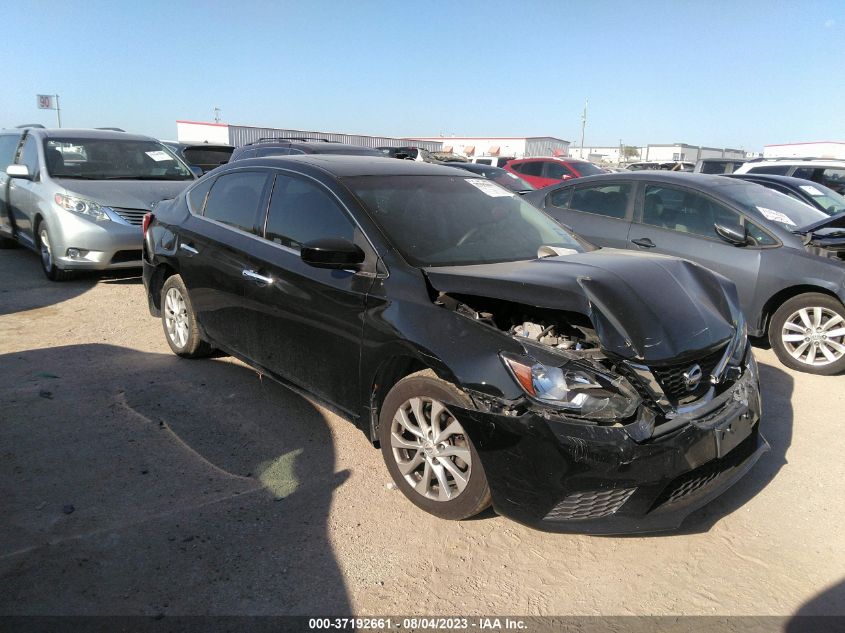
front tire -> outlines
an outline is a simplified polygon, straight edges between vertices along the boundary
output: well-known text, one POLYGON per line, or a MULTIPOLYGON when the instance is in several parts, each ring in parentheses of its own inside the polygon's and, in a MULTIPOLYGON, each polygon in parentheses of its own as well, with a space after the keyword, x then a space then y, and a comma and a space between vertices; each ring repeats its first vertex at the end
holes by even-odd
POLYGON ((163 285, 161 292, 161 317, 166 339, 171 349, 176 355, 187 358, 196 358, 209 356, 213 351, 210 345, 201 338, 194 311, 185 285, 180 275, 176 274, 169 277, 163 285))
POLYGON ((460 520, 474 516, 488 507, 491 501, 490 491, 478 453, 461 425, 449 410, 450 404, 465 408, 473 406, 468 396, 453 385, 436 377, 430 369, 410 375, 399 381, 387 394, 379 414, 379 437, 382 454, 393 481, 408 499, 423 510, 443 519, 460 520))
POLYGON ((783 364, 795 370, 818 375, 833 375, 845 371, 845 306, 833 297, 819 293, 806 293, 786 301, 773 315, 769 329, 769 340, 774 351, 783 364))
POLYGON ((39 253, 43 271, 46 277, 52 281, 64 281, 70 279, 73 275, 72 271, 64 270, 57 267, 54 256, 53 247, 47 222, 42 220, 38 225, 37 230, 38 240, 37 238, 39 253))

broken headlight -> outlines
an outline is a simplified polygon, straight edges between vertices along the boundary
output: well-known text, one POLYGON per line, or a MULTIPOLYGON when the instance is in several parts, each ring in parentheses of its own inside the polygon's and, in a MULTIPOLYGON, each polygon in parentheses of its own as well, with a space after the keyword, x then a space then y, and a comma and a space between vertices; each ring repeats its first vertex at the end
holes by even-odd
POLYGON ((747 324, 744 318, 740 315, 736 328, 736 333, 732 343, 732 351, 729 362, 730 365, 740 366, 745 357, 748 345, 748 337, 747 324))
POLYGON ((517 382, 528 395, 537 400, 563 410, 566 414, 596 420, 614 420, 627 418, 634 414, 641 401, 639 395, 627 383, 623 378, 605 375, 575 364, 568 363, 560 367, 545 365, 528 356, 520 356, 502 352, 501 358, 517 382))

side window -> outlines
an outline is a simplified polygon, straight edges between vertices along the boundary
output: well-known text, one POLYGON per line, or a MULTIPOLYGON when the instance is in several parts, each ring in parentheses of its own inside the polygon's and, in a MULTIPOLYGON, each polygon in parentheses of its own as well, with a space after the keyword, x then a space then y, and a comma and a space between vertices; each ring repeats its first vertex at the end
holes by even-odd
POLYGON ((196 215, 203 215, 203 208, 208 192, 215 181, 215 178, 201 178, 198 182, 187 194, 188 203, 190 211, 196 215))
POLYGON ((492 160, 490 159, 477 159, 475 162, 478 164, 490 165, 492 164, 492 160))
POLYGON ((533 161, 518 164, 511 166, 514 170, 522 174, 539 177, 542 176, 543 170, 543 161, 533 161))
POLYGON ((548 161, 543 163, 544 167, 544 171, 543 176, 547 178, 562 179, 566 176, 573 176, 575 175, 564 163, 548 161))
POLYGON ((32 136, 28 136, 23 146, 20 158, 18 162, 28 167, 30 175, 34 176, 38 173, 39 169, 37 140, 32 136))
POLYGON ((768 166, 753 167, 749 169, 748 173, 772 174, 777 175, 786 175, 790 167, 786 165, 770 165, 768 166))
POLYGON ((716 223, 739 228, 742 223, 739 214, 728 208, 723 206, 696 192, 668 187, 650 185, 646 187, 642 222, 646 224, 663 228, 710 238, 718 238, 713 227, 716 223))
POLYGON ((0 135, 0 171, 5 172, 6 167, 14 162, 14 155, 20 139, 20 134, 6 134, 4 135, 0 135))
POLYGON ((759 246, 766 246, 775 245, 778 243, 760 228, 755 224, 749 221, 746 221, 746 225, 747 235, 759 246))
POLYGON ((570 205, 571 209, 620 219, 625 218, 631 194, 632 188, 630 184, 619 183, 599 186, 583 187, 575 189, 570 205))
POLYGON ((270 147, 268 148, 263 148, 256 150, 254 156, 257 157, 275 156, 286 155, 290 154, 291 152, 290 148, 284 147, 270 147))
POLYGON ((267 174, 263 172, 236 172, 221 175, 215 180, 206 200, 204 216, 209 218, 248 232, 254 232, 254 227, 267 178, 267 174))
POLYGON ((342 238, 353 242, 355 231, 355 225, 328 192, 314 182, 279 174, 276 178, 270 203, 265 232, 265 238, 278 244, 299 250, 303 244, 317 239, 326 238, 342 238))
POLYGON ((548 195, 548 205, 561 209, 569 207, 573 191, 571 187, 557 189, 548 195))

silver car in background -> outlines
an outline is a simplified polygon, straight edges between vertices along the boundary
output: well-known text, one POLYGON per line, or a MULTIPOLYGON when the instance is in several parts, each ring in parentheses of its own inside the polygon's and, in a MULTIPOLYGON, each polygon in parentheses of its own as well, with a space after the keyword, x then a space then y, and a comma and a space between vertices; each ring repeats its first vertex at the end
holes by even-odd
POLYGON ((0 131, 0 247, 9 247, 19 243, 39 253, 46 277, 55 281, 68 278, 76 270, 99 270, 141 267, 142 218, 157 202, 177 196, 196 176, 185 162, 155 139, 115 131, 26 128, 0 131))

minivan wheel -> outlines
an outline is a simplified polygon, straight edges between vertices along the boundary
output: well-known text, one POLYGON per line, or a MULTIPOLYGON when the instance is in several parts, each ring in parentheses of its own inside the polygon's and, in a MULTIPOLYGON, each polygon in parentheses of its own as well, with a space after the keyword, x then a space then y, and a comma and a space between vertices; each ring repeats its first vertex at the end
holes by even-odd
POLYGON ((379 438, 382 454, 393 481, 408 499, 427 512, 444 519, 459 520, 474 516, 488 507, 491 501, 490 491, 481 462, 473 444, 460 423, 449 410, 450 405, 472 407, 470 399, 452 384, 437 378, 433 372, 426 370, 411 375, 399 381, 387 394, 379 414, 379 438))
POLYGON ((208 356, 213 351, 210 345, 200 337, 195 315, 187 290, 181 277, 177 274, 169 277, 165 282, 161 291, 161 314, 163 327, 167 341, 172 351, 179 356, 189 358, 196 358, 208 356))
POLYGON ((769 330, 769 339, 773 349, 783 364, 796 370, 819 375, 830 375, 837 374, 845 370, 845 306, 833 297, 818 293, 807 293, 793 298, 783 304, 773 315, 769 330))
POLYGON ((42 221, 38 226, 38 247, 43 271, 48 279, 52 281, 62 281, 70 279, 73 275, 72 271, 64 270, 57 267, 54 258, 53 249, 48 227, 46 221, 42 221))

